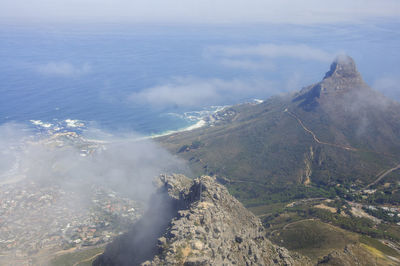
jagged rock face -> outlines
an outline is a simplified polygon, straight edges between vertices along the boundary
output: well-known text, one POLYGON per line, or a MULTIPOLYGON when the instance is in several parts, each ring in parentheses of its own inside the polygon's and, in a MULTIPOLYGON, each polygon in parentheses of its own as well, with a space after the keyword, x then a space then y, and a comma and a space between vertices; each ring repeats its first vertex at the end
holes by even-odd
MULTIPOLYGON (((286 249, 276 246, 266 239, 264 230, 259 219, 246 209, 235 199, 230 195, 225 187, 217 183, 214 178, 206 176, 190 182, 181 176, 165 177, 160 178, 160 183, 164 183, 163 188, 173 199, 179 198, 178 210, 163 233, 159 236, 153 258, 141 262, 142 265, 275 265, 305 265, 310 264, 308 260, 296 254, 289 253, 286 249)), ((108 247, 103 255, 93 265, 137 265, 135 258, 123 261, 114 261, 109 258, 116 258, 115 254, 112 254, 112 249, 108 247)), ((127 253, 134 251, 138 247, 121 247, 127 253)), ((135 234, 128 234, 134 239, 135 234)), ((116 246, 114 242, 110 247, 116 246)))
POLYGON ((324 79, 333 78, 342 78, 353 79, 357 79, 361 80, 361 76, 359 72, 357 70, 356 65, 354 61, 350 56, 344 55, 339 55, 334 61, 331 65, 330 70, 326 74, 324 78, 324 79))
POLYGON ((330 71, 326 73, 325 77, 321 83, 321 89, 323 93, 332 93, 345 90, 349 91, 363 89, 369 88, 368 87, 363 80, 360 74, 357 70, 356 65, 353 59, 348 56, 343 55, 338 57, 331 65, 330 71))
POLYGON ((362 95, 375 94, 375 93, 363 80, 356 67, 354 60, 350 56, 342 55, 337 57, 331 65, 330 69, 326 74, 323 80, 316 84, 306 87, 300 91, 299 95, 294 98, 293 102, 300 102, 300 107, 307 111, 315 110, 321 104, 330 103, 344 97, 352 99, 363 98, 362 95))

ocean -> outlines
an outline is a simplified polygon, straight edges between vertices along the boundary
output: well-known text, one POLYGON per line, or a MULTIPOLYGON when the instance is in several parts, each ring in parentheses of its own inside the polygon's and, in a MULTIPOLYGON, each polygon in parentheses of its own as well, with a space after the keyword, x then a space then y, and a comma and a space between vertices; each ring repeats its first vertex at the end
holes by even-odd
POLYGON ((390 85, 400 73, 398 65, 400 57, 399 46, 398 25, 379 23, 375 25, 304 26, 282 25, 219 25, 179 25, 30 25, 0 24, 0 123, 22 123, 38 130, 84 130, 90 126, 109 131, 131 131, 148 136, 185 128, 198 123, 204 115, 208 115, 223 106, 259 99, 265 99, 272 95, 298 90, 302 87, 318 81, 322 78, 335 54, 344 52, 355 58, 361 73, 370 85, 378 84, 383 93, 397 100, 400 95, 390 85), (299 53, 289 51, 300 47, 299 53))

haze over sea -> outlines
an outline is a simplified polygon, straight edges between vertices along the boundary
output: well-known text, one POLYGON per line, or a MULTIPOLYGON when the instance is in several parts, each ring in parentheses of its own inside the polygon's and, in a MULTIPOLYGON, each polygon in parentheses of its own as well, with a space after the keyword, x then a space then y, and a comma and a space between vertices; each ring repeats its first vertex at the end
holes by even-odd
POLYGON ((0 25, 0 124, 14 122, 43 127, 68 126, 72 128, 80 123, 111 131, 115 130, 134 131, 146 135, 157 134, 171 130, 177 130, 195 124, 205 115, 221 106, 267 98, 272 95, 298 90, 322 78, 337 53, 345 53, 353 56, 366 82, 392 99, 400 100, 400 93, 397 89, 400 82, 400 52, 399 23, 377 23, 349 25, 345 24, 309 26, 273 24, 235 25, 184 25, 128 24, 81 25, 43 24, 21 25, 4 23, 0 25))

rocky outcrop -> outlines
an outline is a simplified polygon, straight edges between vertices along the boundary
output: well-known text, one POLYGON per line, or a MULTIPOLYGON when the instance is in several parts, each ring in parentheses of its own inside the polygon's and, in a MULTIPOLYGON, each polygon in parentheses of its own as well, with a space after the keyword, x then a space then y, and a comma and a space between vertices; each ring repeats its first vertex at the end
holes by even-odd
POLYGON ((180 175, 161 176, 158 183, 160 187, 158 195, 165 195, 166 197, 161 197, 165 209, 166 205, 171 206, 167 208, 173 215, 164 215, 162 217, 145 215, 142 221, 146 221, 146 219, 164 220, 164 222, 159 222, 163 226, 155 228, 157 233, 153 234, 153 240, 149 241, 155 245, 148 250, 153 250, 144 256, 141 254, 139 260, 135 256, 137 256, 137 250, 141 248, 140 241, 126 241, 126 237, 134 239, 138 237, 134 233, 143 232, 139 227, 143 227, 147 222, 141 222, 140 226, 136 225, 133 230, 108 246, 104 254, 98 258, 93 265, 306 265, 311 263, 299 255, 291 253, 287 249, 273 245, 265 236, 265 232, 259 219, 250 212, 234 198, 232 197, 224 186, 216 182, 213 177, 205 176, 192 180, 180 175), (154 235, 158 235, 158 239, 154 241, 154 235), (171 218, 166 225, 166 219, 171 218))
POLYGON ((300 107, 307 111, 315 110, 321 101, 331 101, 335 100, 335 97, 342 94, 351 92, 351 94, 357 93, 371 93, 372 89, 363 81, 362 77, 358 71, 354 61, 350 56, 342 55, 337 57, 331 65, 330 70, 325 75, 322 81, 316 84, 303 88, 300 92, 298 96, 294 98, 293 102, 300 102, 300 107))
POLYGON ((350 79, 354 79, 360 82, 362 81, 362 78, 360 74, 357 69, 354 59, 347 55, 339 55, 339 57, 338 55, 332 64, 331 63, 330 69, 326 74, 324 78, 324 80, 329 78, 336 79, 344 79, 342 78, 350 79))

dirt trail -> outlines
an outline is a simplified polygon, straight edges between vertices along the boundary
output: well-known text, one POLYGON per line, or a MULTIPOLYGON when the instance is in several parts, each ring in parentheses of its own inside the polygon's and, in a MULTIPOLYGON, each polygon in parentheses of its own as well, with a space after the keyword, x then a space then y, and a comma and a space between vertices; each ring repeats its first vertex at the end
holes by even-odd
POLYGON ((285 225, 282 229, 283 230, 288 229, 286 228, 294 224, 300 223, 306 221, 315 221, 320 219, 312 218, 308 218, 310 219, 305 219, 293 222, 285 225))
MULTIPOLYGON (((372 152, 370 151, 361 150, 348 146, 347 146, 331 143, 324 142, 318 139, 314 132, 307 128, 300 119, 295 114, 291 112, 286 108, 284 111, 285 112, 298 121, 298 122, 302 127, 305 131, 312 135, 314 141, 320 144, 332 146, 351 151, 359 151, 372 152)), ((398 165, 388 170, 382 170, 381 172, 377 174, 377 179, 371 183, 364 188, 368 188, 373 185, 377 183, 390 173, 396 170, 400 169, 400 164, 398 164, 398 165)), ((376 152, 375 153, 393 157, 393 155, 388 154, 384 153, 376 152)))
POLYGON ((314 141, 320 144, 327 145, 343 149, 351 151, 358 151, 358 149, 348 146, 341 145, 332 143, 324 142, 318 139, 318 138, 314 132, 307 128, 299 118, 294 114, 287 109, 286 108, 284 112, 288 113, 291 116, 298 121, 298 122, 306 132, 308 132, 313 137, 314 141))
POLYGON ((374 185, 384 178, 386 176, 392 172, 396 170, 400 169, 400 164, 398 164, 398 165, 386 171, 381 174, 378 174, 377 179, 371 183, 366 186, 366 188, 368 188, 373 185, 374 185))
POLYGON ((309 219, 304 219, 300 220, 287 224, 281 228, 280 229, 276 229, 270 232, 269 235, 273 236, 276 232, 280 230, 284 230, 287 229, 288 226, 298 223, 306 221, 316 221, 320 219, 312 218, 307 218, 309 219))
POLYGON ((102 254, 103 254, 103 252, 99 252, 101 253, 98 253, 89 258, 79 261, 73 264, 73 266, 76 266, 80 264, 81 263, 85 262, 89 262, 98 256, 102 254))

